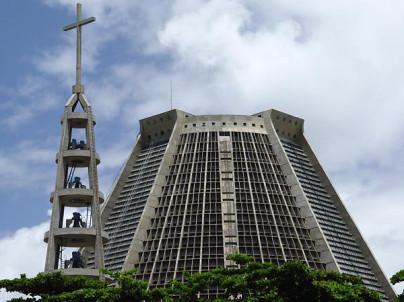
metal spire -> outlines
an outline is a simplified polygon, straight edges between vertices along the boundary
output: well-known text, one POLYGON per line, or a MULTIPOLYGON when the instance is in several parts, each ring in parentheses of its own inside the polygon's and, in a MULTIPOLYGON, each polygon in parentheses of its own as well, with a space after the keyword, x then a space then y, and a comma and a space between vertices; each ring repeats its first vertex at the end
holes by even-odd
POLYGON ((81 9, 82 5, 79 3, 77 3, 76 10, 76 22, 68 25, 63 28, 64 31, 68 31, 72 29, 76 28, 76 79, 76 83, 73 87, 73 93, 84 93, 84 87, 81 83, 81 31, 81 27, 85 25, 93 22, 96 20, 94 16, 86 19, 81 19, 82 14, 81 9))

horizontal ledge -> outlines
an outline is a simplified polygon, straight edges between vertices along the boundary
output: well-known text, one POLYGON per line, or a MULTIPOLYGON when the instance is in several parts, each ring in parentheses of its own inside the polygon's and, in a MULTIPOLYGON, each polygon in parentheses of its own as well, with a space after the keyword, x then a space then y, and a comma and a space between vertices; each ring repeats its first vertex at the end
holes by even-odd
MULTIPOLYGON (((90 150, 86 150, 77 149, 73 150, 66 150, 62 152, 62 155, 64 160, 69 166, 76 165, 76 167, 88 167, 90 162, 91 157, 91 153, 90 150)), ((98 153, 95 153, 96 160, 97 166, 100 162, 100 157, 98 153)), ((57 153, 55 162, 58 163, 59 157, 59 153, 57 153)))
MULTIPOLYGON (((92 228, 57 228, 53 231, 55 239, 59 245, 66 247, 76 247, 95 246, 96 236, 96 230, 93 226, 92 228)), ((108 236, 106 232, 102 231, 102 238, 104 245, 108 240, 108 236)), ((44 242, 47 243, 49 238, 49 230, 44 235, 44 242)))
POLYGON ((100 274, 99 270, 98 269, 84 268, 69 268, 65 269, 61 269, 50 271, 53 272, 60 272, 65 275, 74 276, 85 276, 90 277, 99 278, 100 274))
MULTIPOLYGON (((89 118, 89 114, 86 112, 68 112, 67 115, 67 119, 69 123, 69 125, 73 128, 86 128, 89 118)), ((94 115, 92 115, 93 125, 97 124, 96 123, 96 119, 94 115)), ((62 125, 63 123, 63 118, 62 116, 61 123, 62 125)))
MULTIPOLYGON (((57 193, 60 203, 65 206, 74 207, 85 207, 92 203, 94 197, 94 193, 93 189, 75 188, 68 188, 64 189, 57 190, 57 193)), ((104 197, 103 193, 99 191, 98 194, 100 203, 104 203, 104 197)), ((50 202, 53 203, 55 196, 55 192, 52 192, 50 196, 50 202)))

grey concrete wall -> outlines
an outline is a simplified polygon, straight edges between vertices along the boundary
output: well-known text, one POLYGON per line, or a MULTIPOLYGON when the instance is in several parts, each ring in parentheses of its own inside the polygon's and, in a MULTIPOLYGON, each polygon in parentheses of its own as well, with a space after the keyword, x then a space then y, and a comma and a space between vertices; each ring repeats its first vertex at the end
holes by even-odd
MULTIPOLYGON (((173 160, 173 155, 175 154, 185 113, 181 111, 174 110, 169 112, 171 119, 168 119, 166 113, 151 118, 157 122, 149 124, 152 125, 158 126, 161 121, 160 129, 173 129, 169 132, 167 131, 164 133, 170 133, 169 142, 159 168, 144 209, 132 241, 126 258, 122 270, 126 270, 133 269, 139 261, 139 254, 143 249, 143 242, 147 236, 147 229, 149 229, 151 225, 151 220, 155 214, 155 209, 157 205, 159 196, 161 196, 162 187, 165 183, 165 179, 169 172, 169 167, 173 160)), ((143 126, 141 136, 148 135, 148 133, 159 133, 151 128, 147 129, 143 126)), ((157 135, 148 137, 148 142, 154 139, 160 140, 157 135)))
POLYGON ((283 113, 275 110, 270 110, 259 113, 264 119, 269 138, 282 170, 291 189, 292 194, 296 200, 296 205, 299 207, 301 215, 305 218, 306 226, 310 231, 311 236, 315 241, 315 248, 320 254, 321 260, 325 265, 328 270, 340 271, 339 267, 335 258, 332 253, 328 243, 317 219, 316 218, 298 179, 287 156, 280 140, 280 134, 292 139, 302 135, 304 120, 283 113))

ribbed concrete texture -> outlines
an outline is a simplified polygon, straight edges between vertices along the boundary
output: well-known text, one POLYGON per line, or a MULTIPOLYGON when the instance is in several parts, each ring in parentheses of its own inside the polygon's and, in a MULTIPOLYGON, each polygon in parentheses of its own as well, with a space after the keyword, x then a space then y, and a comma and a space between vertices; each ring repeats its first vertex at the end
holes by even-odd
MULTIPOLYGON (((330 182, 303 134, 303 120, 275 110, 269 110, 251 116, 231 115, 215 115, 197 116, 177 110, 172 110, 140 121, 141 130, 135 145, 102 211, 102 223, 111 240, 105 244, 105 263, 107 268, 116 271, 138 268, 138 277, 148 281, 151 287, 164 286, 172 279, 182 280, 184 272, 196 272, 207 271, 219 266, 234 267, 234 263, 225 259, 227 254, 237 252, 249 255, 260 261, 269 261, 278 264, 293 260, 303 261, 313 268, 338 271, 361 276, 367 286, 382 293, 386 301, 393 301, 395 293, 330 182)), ((213 295, 217 294, 213 288, 208 294, 213 295)))

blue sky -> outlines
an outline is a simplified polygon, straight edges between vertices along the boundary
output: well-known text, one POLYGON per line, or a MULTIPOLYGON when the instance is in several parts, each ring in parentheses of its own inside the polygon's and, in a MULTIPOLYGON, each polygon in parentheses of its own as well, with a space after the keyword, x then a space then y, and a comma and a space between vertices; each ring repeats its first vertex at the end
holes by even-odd
MULTIPOLYGON (((174 107, 197 114, 233 113, 250 114, 271 108, 275 108, 306 119, 305 133, 381 265, 388 275, 404 267, 404 261, 401 256, 404 243, 403 165, 404 95, 404 4, 399 0, 384 2, 365 0, 346 1, 232 0, 188 0, 162 1, 95 0, 83 2, 83 17, 95 16, 98 20, 84 28, 83 81, 97 117, 96 136, 98 152, 101 156, 100 181, 103 191, 107 193, 136 138, 139 119, 169 109, 170 79, 173 83, 174 107)), ((0 129, 2 140, 0 147, 0 230, 1 278, 14 276, 21 272, 35 273, 42 269, 45 245, 41 241, 48 222, 49 194, 53 189, 56 170, 54 158, 58 148, 60 128, 59 120, 74 81, 74 32, 62 32, 62 27, 74 20, 75 2, 68 0, 3 0, 0 12, 0 68, 0 129), (25 256, 28 249, 32 257, 25 256)))
MULTIPOLYGON (((42 50, 51 47, 60 40, 60 21, 67 17, 67 13, 60 9, 53 10, 37 1, 3 1, 3 8, 0 13, 0 19, 2 26, 1 33, 3 44, 0 50, 0 64, 2 72, 0 73, 1 109, 1 117, 3 121, 12 118, 16 108, 26 106, 26 102, 33 103, 31 96, 20 92, 29 77, 34 83, 37 72, 33 58, 39 55, 42 50)), ((10 233, 23 226, 32 226, 42 219, 46 219, 46 210, 49 205, 40 201, 44 195, 43 189, 36 186, 29 185, 24 188, 24 183, 18 184, 19 179, 3 180, 0 188, 1 200, 1 209, 0 216, 2 233, 10 233), (15 219, 17 211, 22 219, 15 219), (26 209, 25 213, 21 213, 21 209, 26 209)), ((52 125, 57 115, 56 109, 49 112, 41 112, 40 117, 42 122, 36 126, 37 119, 25 123, 25 121, 9 120, 12 124, 20 122, 24 124, 20 126, 2 122, 1 132, 2 140, 1 149, 2 153, 12 153, 19 144, 29 141, 46 141, 47 137, 57 135, 57 129, 52 125), (26 131, 28 125, 30 130, 26 131)), ((4 179, 9 174, 13 179, 13 172, 7 173, 7 165, 2 167, 4 179)), ((40 179, 43 171, 39 170, 31 170, 32 176, 38 174, 40 179)), ((58 91, 63 91, 62 86, 58 91)), ((36 102, 41 103, 40 98, 36 102)))

